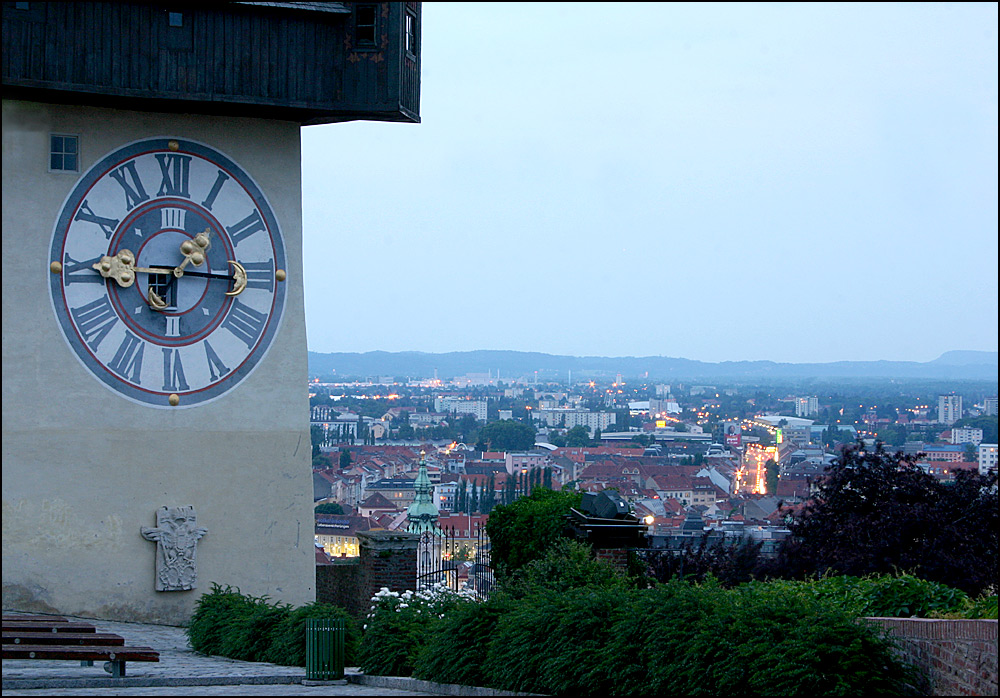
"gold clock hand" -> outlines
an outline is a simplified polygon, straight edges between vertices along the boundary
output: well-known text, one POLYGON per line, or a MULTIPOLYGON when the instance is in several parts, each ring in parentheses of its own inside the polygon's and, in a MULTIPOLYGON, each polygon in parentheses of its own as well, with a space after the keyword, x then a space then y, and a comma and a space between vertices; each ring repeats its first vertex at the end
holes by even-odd
POLYGON ((191 240, 185 240, 180 246, 180 251, 184 255, 184 259, 179 266, 173 270, 173 274, 178 278, 183 275, 185 267, 191 262, 195 266, 199 266, 205 261, 205 253, 210 246, 210 240, 211 228, 206 228, 203 232, 199 233, 191 240))

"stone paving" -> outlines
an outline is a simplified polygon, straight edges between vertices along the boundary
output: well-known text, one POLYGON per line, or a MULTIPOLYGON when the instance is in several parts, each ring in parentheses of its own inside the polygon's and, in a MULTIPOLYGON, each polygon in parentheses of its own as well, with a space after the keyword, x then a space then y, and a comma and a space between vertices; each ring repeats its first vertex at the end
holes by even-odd
POLYGON ((160 652, 160 662, 129 662, 126 666, 126 678, 112 679, 99 662, 89 668, 76 661, 30 660, 2 660, 2 696, 63 695, 223 695, 324 695, 329 696, 372 695, 389 696, 454 694, 454 688, 406 679, 384 679, 364 676, 355 669, 348 669, 346 682, 306 682, 304 668, 234 660, 221 657, 200 655, 190 648, 184 629, 178 627, 76 618, 69 619, 93 623, 102 632, 115 633, 125 638, 127 645, 148 646, 160 652))

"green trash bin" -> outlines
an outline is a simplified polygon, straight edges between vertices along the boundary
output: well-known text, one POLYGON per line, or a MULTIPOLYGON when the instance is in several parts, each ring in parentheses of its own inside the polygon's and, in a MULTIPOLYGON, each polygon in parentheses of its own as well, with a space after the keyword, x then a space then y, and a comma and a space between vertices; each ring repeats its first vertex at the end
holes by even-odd
POLYGON ((344 678, 345 650, 345 621, 341 619, 313 619, 307 619, 306 634, 306 678, 310 680, 339 680, 344 678))

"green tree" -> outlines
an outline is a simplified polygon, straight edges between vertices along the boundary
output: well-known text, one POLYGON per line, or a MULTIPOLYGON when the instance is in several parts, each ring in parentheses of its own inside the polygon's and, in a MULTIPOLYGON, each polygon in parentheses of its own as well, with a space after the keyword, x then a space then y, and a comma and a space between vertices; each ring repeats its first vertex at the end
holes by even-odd
POLYGON ((964 449, 964 460, 967 462, 976 462, 978 459, 978 449, 971 443, 966 443, 964 449))
POLYGON ((515 501, 517 497, 517 484, 515 475, 507 475, 504 499, 503 504, 509 504, 515 501))
POLYGON ((332 502, 325 502, 327 503, 322 503, 316 506, 314 510, 316 514, 344 515, 346 513, 340 503, 332 502))
POLYGON ((535 440, 535 429, 529 425, 511 420, 500 420, 486 425, 480 429, 478 445, 486 445, 489 450, 509 452, 524 451, 530 450, 534 446, 535 440))
POLYGON ((473 514, 479 512, 480 502, 480 488, 473 483, 470 483, 470 493, 467 510, 468 514, 473 514))
POLYGON ((850 447, 828 468, 813 499, 790 523, 792 535, 783 542, 779 557, 781 576, 830 573, 857 576, 909 571, 920 578, 953 586, 974 597, 998 583, 998 549, 1000 545, 1000 524, 995 473, 985 476, 973 471, 958 471, 953 482, 941 482, 917 466, 914 457, 888 453, 879 441, 873 451, 859 446, 850 447))
POLYGON ((773 459, 769 459, 765 465, 766 470, 765 475, 765 483, 767 492, 772 495, 777 492, 779 477, 778 478, 779 470, 778 465, 773 459))
POLYGON ((488 478, 480 503, 480 513, 489 514, 496 505, 495 486, 495 477, 491 474, 488 478))
POLYGON ((491 541, 494 566, 500 575, 508 575, 530 562, 543 557, 554 542, 564 537, 565 518, 571 508, 579 508, 583 495, 578 492, 557 492, 543 488, 536 488, 530 495, 520 497, 510 504, 495 507, 487 523, 486 529, 491 541))
POLYGON ((614 430, 620 432, 627 432, 630 430, 631 422, 630 412, 627 408, 622 410, 616 410, 616 421, 614 426, 614 430))
POLYGON ((905 443, 907 436, 907 430, 905 426, 900 424, 890 424, 878 429, 877 435, 879 439, 889 446, 900 447, 905 443))
POLYGON ((312 448, 312 454, 314 458, 321 453, 321 446, 326 445, 324 431, 322 427, 313 423, 310 427, 310 431, 312 448))
POLYGON ((352 458, 350 450, 346 449, 341 450, 339 457, 339 465, 340 469, 346 469, 350 468, 352 458))
POLYGON ((565 435, 566 446, 571 447, 581 447, 591 445, 591 439, 588 427, 581 425, 577 425, 568 430, 565 435))
POLYGON ((828 447, 832 448, 839 443, 846 443, 851 440, 850 431, 840 429, 836 424, 832 424, 823 430, 821 437, 822 443, 828 447))

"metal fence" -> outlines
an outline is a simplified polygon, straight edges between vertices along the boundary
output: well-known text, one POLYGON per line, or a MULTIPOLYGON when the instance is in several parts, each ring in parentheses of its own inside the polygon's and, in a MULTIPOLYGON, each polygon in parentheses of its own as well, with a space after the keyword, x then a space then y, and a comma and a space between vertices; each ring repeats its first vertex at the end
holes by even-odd
POLYGON ((435 584, 444 583, 449 588, 456 591, 463 590, 474 593, 484 599, 493 589, 494 577, 490 551, 490 541, 484 527, 478 525, 475 530, 458 532, 454 527, 421 533, 417 552, 417 589, 427 588, 435 584))

